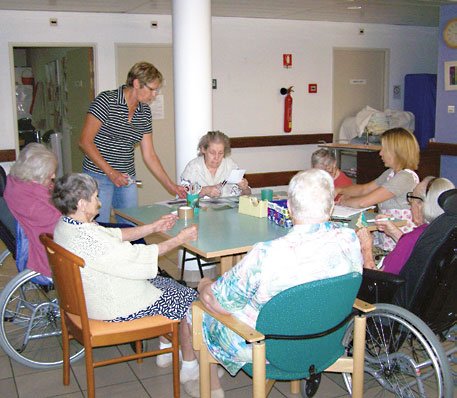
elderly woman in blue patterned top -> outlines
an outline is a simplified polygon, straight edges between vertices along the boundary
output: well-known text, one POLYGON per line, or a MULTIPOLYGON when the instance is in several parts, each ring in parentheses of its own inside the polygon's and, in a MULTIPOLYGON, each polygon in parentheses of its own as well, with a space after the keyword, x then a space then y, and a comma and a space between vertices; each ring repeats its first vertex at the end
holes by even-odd
POLYGON ((181 197, 185 197, 185 192, 183 187, 172 182, 164 169, 154 148, 152 136, 152 116, 148 104, 152 102, 156 96, 163 79, 162 74, 152 64, 141 62, 134 65, 128 73, 126 85, 121 86, 116 90, 102 92, 90 105, 84 126, 78 143, 85 154, 83 165, 83 171, 97 180, 99 185, 99 194, 102 204, 98 221, 108 223, 110 216, 110 208, 135 207, 138 202, 138 197, 136 184, 131 184, 128 178, 135 179, 134 153, 134 145, 140 143, 143 159, 150 170, 168 191, 181 197))
MULTIPOLYGON (((264 305, 273 297, 281 291, 300 284, 338 276, 354 272, 362 273, 362 258, 359 242, 354 231, 348 228, 339 227, 329 221, 333 209, 334 187, 333 179, 328 172, 316 168, 298 173, 292 179, 288 188, 288 206, 294 226, 285 236, 274 240, 255 244, 252 249, 237 265, 214 282, 208 278, 201 279, 198 286, 201 301, 210 311, 220 314, 231 314, 251 327, 255 327, 259 313, 264 305), (281 272, 278 272, 278 264, 281 264, 281 272)), ((205 315, 203 322, 203 337, 210 352, 233 376, 248 362, 252 362, 252 350, 249 344, 213 318, 205 315)), ((198 366, 195 359, 193 371, 183 366, 181 373, 181 382, 185 378, 184 389, 191 397, 199 397, 198 366)), ((224 394, 213 365, 211 372, 211 396, 222 398, 224 394)))

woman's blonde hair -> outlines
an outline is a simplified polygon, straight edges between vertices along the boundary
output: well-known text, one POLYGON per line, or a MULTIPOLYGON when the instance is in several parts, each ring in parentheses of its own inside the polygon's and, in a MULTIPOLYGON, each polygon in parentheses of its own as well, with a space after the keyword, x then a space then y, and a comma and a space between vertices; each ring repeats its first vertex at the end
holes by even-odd
POLYGON ((224 143, 224 157, 230 155, 231 151, 230 141, 229 137, 220 131, 210 131, 201 138, 198 145, 198 156, 203 156, 203 148, 206 151, 211 143, 224 143))
POLYGON ((419 146, 415 136, 410 132, 403 128, 394 128, 386 131, 381 135, 381 144, 386 150, 394 156, 396 165, 402 169, 409 169, 414 170, 418 169, 420 152, 419 146))
POLYGON ((148 83, 159 80, 160 85, 163 81, 163 77, 160 71, 153 65, 147 62, 139 62, 132 66, 132 67, 128 73, 126 84, 129 87, 133 87, 133 80, 138 79, 141 87, 148 83))
POLYGON ((19 158, 12 167, 9 174, 19 180, 29 182, 34 182, 42 184, 55 172, 58 163, 56 155, 43 144, 35 143, 29 143, 20 153, 19 158))

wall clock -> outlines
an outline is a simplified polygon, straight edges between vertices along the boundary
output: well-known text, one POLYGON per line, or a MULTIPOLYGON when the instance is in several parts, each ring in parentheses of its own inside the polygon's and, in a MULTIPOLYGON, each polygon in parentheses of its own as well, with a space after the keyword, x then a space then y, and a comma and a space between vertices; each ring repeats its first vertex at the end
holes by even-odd
POLYGON ((454 18, 447 23, 443 30, 443 38, 448 47, 454 48, 457 48, 457 18, 454 18))

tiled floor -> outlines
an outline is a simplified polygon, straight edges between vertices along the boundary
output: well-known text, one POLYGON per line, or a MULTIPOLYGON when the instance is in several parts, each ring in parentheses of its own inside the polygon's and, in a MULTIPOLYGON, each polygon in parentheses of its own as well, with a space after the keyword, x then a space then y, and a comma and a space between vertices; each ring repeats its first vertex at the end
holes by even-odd
MULTIPOLYGON (((71 380, 69 386, 62 386, 62 369, 44 370, 42 371, 23 366, 12 360, 0 351, 0 397, 7 398, 13 397, 28 398, 61 397, 72 398, 87 396, 84 359, 74 363, 71 368, 71 380)), ((160 398, 164 397, 168 398, 173 396, 171 368, 162 369, 156 366, 155 358, 146 358, 142 364, 133 361, 95 369, 95 376, 96 394, 98 398, 109 398, 122 397, 136 398, 149 397, 160 398)), ((251 379, 241 371, 233 378, 227 373, 222 377, 221 382, 226 398, 243 398, 252 396, 252 386, 251 379)), ((341 374, 324 374, 316 397, 348 397, 341 374)), ((17 271, 10 255, 0 269, 0 290, 17 271)), ((176 264, 177 260, 177 250, 160 259, 160 266, 165 269, 174 277, 178 277, 176 264)), ((295 397, 301 396, 290 393, 289 382, 277 382, 270 394, 270 398, 295 397)), ((118 350, 124 351, 130 351, 130 346, 125 345, 114 347, 95 349, 96 359, 114 356, 118 350)), ((158 345, 158 340, 151 340, 148 344, 158 345)), ((181 387, 181 397, 188 397, 181 387)), ((385 395, 381 394, 365 394, 371 397, 385 395)), ((5 248, 0 240, 0 252, 5 248)))

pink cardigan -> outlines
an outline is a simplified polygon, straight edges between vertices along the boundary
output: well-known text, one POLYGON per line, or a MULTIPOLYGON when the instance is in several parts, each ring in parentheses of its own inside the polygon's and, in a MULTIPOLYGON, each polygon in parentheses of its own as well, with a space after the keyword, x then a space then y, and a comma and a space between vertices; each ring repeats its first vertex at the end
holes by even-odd
POLYGON ((51 274, 45 250, 39 239, 40 233, 53 233, 55 226, 61 215, 51 202, 51 196, 48 188, 40 184, 33 182, 24 182, 8 175, 4 196, 6 202, 12 214, 22 227, 29 241, 29 253, 28 257, 27 268, 38 272, 51 278, 51 274))

